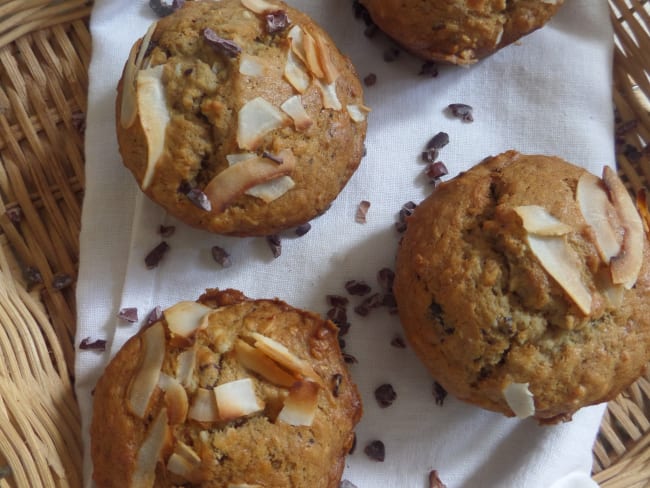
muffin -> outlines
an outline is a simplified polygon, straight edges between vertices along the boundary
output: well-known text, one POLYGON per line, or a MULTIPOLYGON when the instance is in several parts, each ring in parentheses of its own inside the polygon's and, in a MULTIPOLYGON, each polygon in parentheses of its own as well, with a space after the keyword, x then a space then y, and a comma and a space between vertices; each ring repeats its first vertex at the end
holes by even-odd
POLYGON ((186 1, 184 7, 155 23, 133 47, 119 83, 116 104, 116 129, 122 160, 146 195, 173 215, 192 226, 217 233, 242 236, 267 235, 305 223, 326 210, 357 168, 362 157, 368 109, 363 103, 362 88, 351 62, 337 49, 328 35, 304 14, 279 1, 248 0, 186 1))
POLYGON ((409 51, 427 60, 463 65, 470 64, 493 53, 541 27, 558 11, 564 0, 416 0, 359 0, 368 11, 374 23, 387 34, 409 51))
POLYGON ((279 300, 252 300, 235 290, 208 290, 195 302, 181 302, 164 311, 163 317, 131 338, 109 363, 94 392, 94 411, 90 431, 94 478, 99 487, 120 487, 133 486, 274 487, 301 486, 337 488, 344 468, 344 460, 353 443, 353 430, 362 413, 360 397, 346 369, 338 343, 336 326, 312 313, 296 309, 279 300))
POLYGON ((605 166, 602 179, 556 157, 520 154, 510 151, 484 161, 439 187, 413 211, 398 251, 394 289, 401 322, 414 349, 434 377, 446 390, 460 399, 509 416, 535 417, 541 424, 567 420, 582 406, 609 401, 640 376, 650 358, 650 255, 644 225, 626 189, 614 171, 605 166))

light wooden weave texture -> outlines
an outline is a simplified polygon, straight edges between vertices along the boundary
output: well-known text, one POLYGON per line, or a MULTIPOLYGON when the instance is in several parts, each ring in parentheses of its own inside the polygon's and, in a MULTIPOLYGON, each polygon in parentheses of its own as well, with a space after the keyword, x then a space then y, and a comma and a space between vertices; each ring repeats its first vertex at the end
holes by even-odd
MULTIPOLYGON (((74 284, 78 263, 78 239, 84 181, 83 136, 88 64, 92 45, 87 25, 91 7, 88 0, 0 0, 0 487, 81 486, 81 460, 80 421, 72 386, 75 317, 74 284)), ((619 171, 634 192, 650 184, 650 0, 609 0, 616 37, 614 101, 618 112, 616 137, 619 171)), ((609 404, 594 450, 594 478, 605 488, 650 487, 650 373, 609 404)))

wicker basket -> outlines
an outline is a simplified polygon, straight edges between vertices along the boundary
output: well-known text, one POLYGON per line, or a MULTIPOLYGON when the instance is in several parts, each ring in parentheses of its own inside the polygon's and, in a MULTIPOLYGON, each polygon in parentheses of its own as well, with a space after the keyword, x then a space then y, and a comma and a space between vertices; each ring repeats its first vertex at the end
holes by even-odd
MULTIPOLYGON (((84 0, 0 0, 0 487, 80 486, 82 451, 79 414, 72 386, 75 317, 74 284, 78 262, 78 240, 84 179, 83 138, 88 66, 91 42, 87 25, 92 3, 84 0)), ((634 192, 649 186, 650 176, 650 3, 646 0, 609 0, 616 37, 614 97, 618 112, 616 138, 620 173, 634 192)), ((604 487, 650 487, 650 373, 609 404, 594 450, 594 478, 604 487)))

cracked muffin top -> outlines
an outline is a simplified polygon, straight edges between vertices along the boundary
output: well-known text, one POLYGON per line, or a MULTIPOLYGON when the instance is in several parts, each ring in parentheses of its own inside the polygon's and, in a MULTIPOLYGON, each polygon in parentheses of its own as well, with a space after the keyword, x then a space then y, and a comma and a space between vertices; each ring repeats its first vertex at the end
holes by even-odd
POLYGON ((91 428, 91 451, 94 469, 93 478, 99 487, 190 486, 225 488, 338 487, 346 455, 353 445, 353 430, 362 413, 360 397, 346 369, 338 343, 336 326, 314 314, 293 308, 278 300, 251 300, 235 290, 208 290, 195 302, 181 302, 165 310, 161 319, 142 330, 128 341, 109 364, 94 391, 94 410, 91 428))
POLYGON ((268 235, 304 223, 324 212, 343 188, 361 161, 368 109, 363 103, 361 84, 349 59, 342 55, 327 34, 307 16, 279 1, 249 0, 187 1, 181 9, 153 24, 144 36, 134 44, 118 87, 116 127, 122 162, 129 168, 143 191, 171 214, 190 225, 217 233, 243 236, 268 235))
POLYGON ((471 64, 514 42, 523 36, 541 27, 558 11, 564 0, 367 0, 360 0, 378 27, 408 50, 425 59, 463 65, 471 64))
POLYGON ((605 168, 601 179, 556 157, 523 155, 512 151, 488 159, 439 187, 413 211, 398 252, 394 289, 401 321, 411 345, 437 381, 457 398, 509 416, 533 416, 543 424, 566 420, 582 406, 608 401, 634 381, 643 371, 650 357, 650 253, 642 219, 622 182, 613 170, 605 168))

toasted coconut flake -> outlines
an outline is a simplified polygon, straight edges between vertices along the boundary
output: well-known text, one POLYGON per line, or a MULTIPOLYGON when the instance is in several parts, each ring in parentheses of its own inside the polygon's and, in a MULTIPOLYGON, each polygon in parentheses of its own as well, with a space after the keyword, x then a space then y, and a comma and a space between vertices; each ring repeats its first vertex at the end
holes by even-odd
POLYGON ((601 258, 605 263, 609 264, 612 257, 619 254, 621 247, 620 243, 622 239, 612 224, 616 217, 616 211, 609 198, 601 180, 590 173, 584 173, 579 179, 576 192, 576 199, 581 212, 586 222, 594 232, 596 247, 601 258))
POLYGON ((330 49, 322 35, 316 33, 315 37, 316 45, 316 52, 320 66, 322 70, 325 83, 330 84, 336 81, 339 75, 338 71, 331 59, 330 53, 330 49))
POLYGON ((288 31, 287 37, 290 42, 291 50, 297 57, 301 62, 307 65, 307 60, 305 52, 304 43, 304 32, 299 25, 295 25, 288 31))
POLYGON ((136 80, 136 100, 141 123, 147 143, 147 167, 141 183, 143 189, 149 188, 156 166, 164 151, 166 130, 170 117, 167 105, 165 91, 162 81, 163 64, 156 67, 139 71, 136 80))
POLYGON ((255 341, 254 346, 286 369, 314 381, 322 386, 323 382, 319 375, 316 373, 308 362, 299 358, 289 351, 285 346, 270 338, 258 333, 254 332, 250 335, 255 341))
POLYGON ((323 79, 325 75, 320 65, 316 42, 309 32, 303 29, 303 44, 305 55, 305 62, 310 72, 318 79, 323 79))
POLYGON ((624 234, 620 252, 611 259, 610 266, 613 284, 623 284, 626 289, 631 289, 636 282, 643 262, 644 233, 643 224, 630 195, 615 171, 605 165, 603 172, 603 181, 622 224, 624 234))
POLYGON ((147 432, 145 439, 138 452, 136 459, 134 472, 131 479, 130 486, 134 488, 146 488, 153 487, 155 479, 155 469, 158 462, 161 458, 162 451, 168 436, 168 425, 167 410, 162 408, 147 432))
POLYGON ((163 313, 169 329, 174 335, 187 338, 193 334, 199 329, 204 327, 207 315, 213 311, 213 309, 199 303, 190 301, 182 301, 163 311, 163 313))
POLYGON ((260 96, 246 103, 239 111, 238 116, 237 140, 238 146, 242 149, 254 150, 258 148, 265 134, 273 130, 284 126, 287 122, 287 118, 275 107, 270 103, 260 96))
POLYGON ((185 389, 177 379, 161 372, 159 379, 159 386, 165 393, 165 403, 168 412, 169 422, 172 425, 184 423, 187 417, 189 405, 188 397, 185 389))
POLYGON ((197 388, 190 408, 188 414, 188 418, 201 422, 214 422, 220 419, 219 417, 213 389, 197 388))
POLYGON ((284 400, 284 405, 277 418, 280 421, 296 426, 311 426, 318 406, 318 400, 319 386, 311 381, 298 381, 290 389, 288 397, 284 400))
POLYGON ((304 93, 309 87, 311 82, 311 78, 304 68, 302 62, 297 57, 291 49, 287 53, 287 59, 284 70, 284 76, 291 85, 300 93, 304 93))
POLYGON ((255 77, 263 76, 265 73, 265 68, 263 60, 259 57, 247 54, 242 54, 240 58, 239 73, 246 76, 255 77))
POLYGON ((273 360, 259 350, 241 340, 235 342, 235 353, 238 361, 247 369, 259 375, 268 381, 278 386, 288 388, 295 382, 297 378, 288 373, 277 365, 273 360))
POLYGON ((291 151, 284 149, 279 154, 283 161, 283 165, 264 158, 256 157, 245 160, 231 166, 215 176, 206 187, 204 191, 212 203, 213 210, 220 212, 224 210, 237 198, 253 187, 279 177, 290 174, 295 167, 296 161, 291 151))
POLYGON ((313 120, 310 118, 303 105, 299 95, 295 95, 287 99, 280 107, 283 111, 289 115, 294 122, 296 130, 299 132, 303 132, 309 129, 313 124, 313 120))
POLYGON ((150 399, 158 383, 161 369, 165 354, 165 332, 162 323, 159 322, 150 327, 143 332, 141 337, 142 345, 141 364, 130 385, 127 400, 127 405, 130 411, 140 418, 144 419, 150 399))
POLYGON ((585 315, 589 315, 591 311, 592 296, 589 290, 582 281, 580 273, 580 264, 563 237, 550 237, 528 234, 528 241, 532 252, 536 255, 544 269, 551 275, 585 315))
POLYGON ((197 470, 201 465, 201 459, 197 453, 189 446, 181 441, 177 441, 173 454, 170 457, 167 464, 167 470, 193 483, 199 483, 201 479, 197 470))
POLYGON ((317 86, 321 92, 323 103, 324 108, 331 109, 339 111, 343 109, 340 101, 337 95, 336 88, 336 82, 326 85, 322 82, 316 78, 315 82, 317 86))
POLYGON ((288 176, 282 176, 268 182, 257 185, 245 192, 246 194, 260 199, 267 203, 269 203, 279 198, 285 194, 295 186, 294 180, 288 176))
POLYGON ((535 415, 534 395, 528 389, 530 383, 509 383, 503 390, 504 397, 508 405, 516 416, 522 419, 535 415))
POLYGON ((187 387, 191 384, 196 363, 196 349, 187 349, 179 354, 177 358, 176 378, 183 386, 187 387))
POLYGON ((647 192, 643 187, 637 194, 637 207, 642 218, 643 226, 646 233, 648 239, 650 239, 650 211, 648 208, 647 196, 647 192))
POLYGON ((249 378, 244 378, 219 385, 214 389, 219 415, 222 420, 231 420, 246 416, 264 409, 264 402, 257 398, 252 380, 249 378))
POLYGON ((267 2, 264 0, 242 0, 242 5, 257 14, 262 14, 268 11, 276 11, 280 9, 280 7, 274 4, 267 2))
POLYGON ((545 208, 537 205, 516 206, 513 209, 519 216, 522 220, 524 229, 529 233, 541 236, 562 236, 574 230, 570 225, 565 224, 555 217, 550 214, 545 208))
POLYGON ((352 104, 345 106, 349 114, 351 119, 355 122, 360 123, 366 120, 368 113, 372 110, 368 107, 361 105, 352 104))
POLYGON ((226 155, 226 158, 230 166, 249 159, 256 158, 257 154, 249 152, 245 153, 232 154, 226 155))

